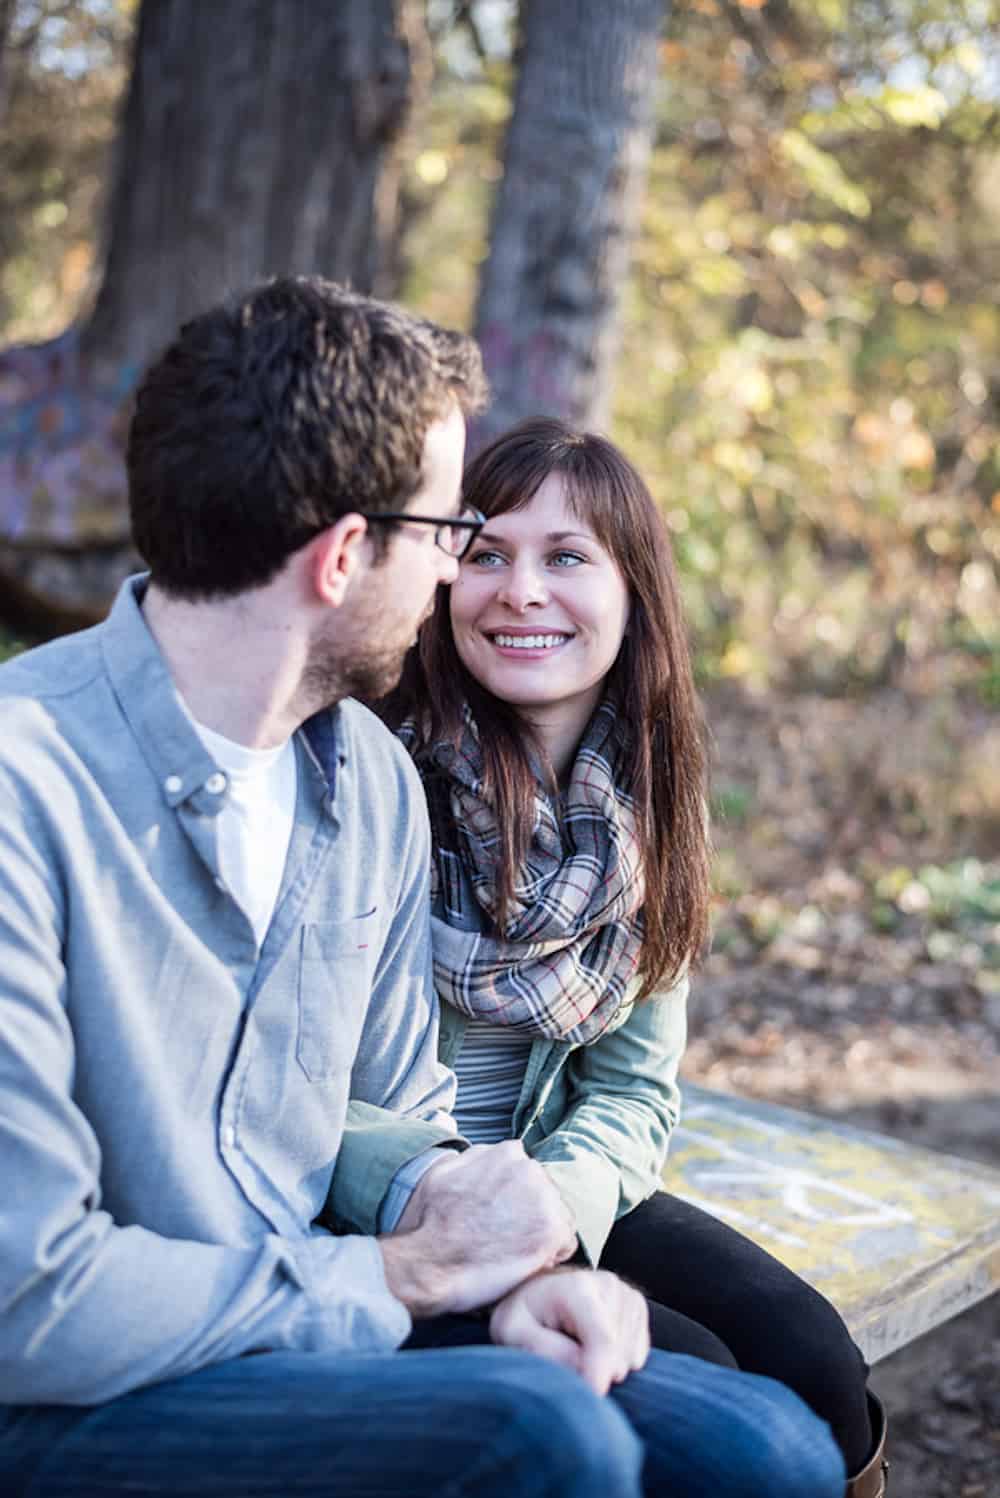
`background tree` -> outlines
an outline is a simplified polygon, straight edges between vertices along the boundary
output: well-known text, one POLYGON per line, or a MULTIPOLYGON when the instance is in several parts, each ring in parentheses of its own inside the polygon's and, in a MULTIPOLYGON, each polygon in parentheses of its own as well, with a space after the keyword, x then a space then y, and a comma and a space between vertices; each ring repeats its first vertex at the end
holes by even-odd
MULTIPOLYGON (((756 685, 809 683, 828 693, 914 679, 932 670, 972 684, 983 702, 1000 702, 1000 483, 998 125, 994 0, 915 0, 905 8, 854 0, 678 1, 659 50, 664 86, 653 89, 654 143, 631 270, 613 327, 624 342, 613 428, 639 460, 670 518, 682 560, 703 674, 756 685)), ((450 322, 481 323, 500 395, 554 408, 576 391, 575 374, 599 387, 596 344, 599 274, 582 274, 572 211, 583 176, 562 166, 588 122, 569 130, 570 148, 543 144, 546 101, 560 90, 564 111, 599 102, 602 67, 583 67, 593 48, 567 39, 565 78, 540 90, 530 79, 559 76, 548 56, 567 12, 561 5, 525 6, 514 57, 514 0, 428 0, 438 70, 428 104, 403 163, 403 227, 387 269, 411 304, 450 322), (510 295, 492 297, 502 271, 510 295), (513 237, 514 261, 499 247, 513 237)), ((14 330, 53 328, 55 309, 80 294, 86 192, 94 199, 97 117, 110 96, 127 18, 115 0, 19 0, 12 37, 14 134, 1 134, 0 236, 0 314, 14 330), (79 129, 60 129, 71 94, 77 100, 79 129)), ((78 522, 110 540, 121 525, 120 469, 91 443, 83 502, 44 485, 34 511, 47 534, 71 540, 78 522)), ((102 298, 111 349, 127 302, 107 275, 102 298)), ((588 177, 591 220, 600 219, 610 178, 588 177)), ((3 522, 9 535, 32 518, 8 500, 3 522)), ((177 72, 149 88, 161 99, 177 96, 177 72)), ((59 444, 61 412, 38 405, 59 444)), ((123 276, 133 301, 145 288, 123 276)), ((12 446, 0 438, 0 470, 12 446)))
POLYGON ((0 0, 0 123, 2 123, 6 108, 8 59, 7 54, 8 44, 13 21, 14 9, 14 0, 0 0))
POLYGON ((662 0, 522 0, 513 105, 477 306, 476 327, 495 395, 477 430, 485 438, 540 410, 586 424, 604 423, 608 412, 612 371, 618 344, 618 308, 640 204, 653 124, 653 91, 658 69, 660 31, 667 11, 662 0))
MULTIPOLYGON (((0 395, 9 420, 0 444, 0 492, 5 503, 0 545, 8 622, 36 628, 40 610, 61 594, 101 608, 127 543, 121 446, 126 399, 141 368, 184 318, 227 291, 275 268, 318 271, 367 289, 379 284, 383 250, 393 239, 400 143, 412 104, 427 80, 428 57, 420 0, 348 0, 320 8, 306 0, 142 0, 130 81, 117 142, 100 283, 92 311, 49 344, 10 349, 0 356, 0 395), (63 566, 58 554, 87 552, 87 568, 63 566)), ((43 57, 53 22, 85 28, 120 14, 105 0, 79 0, 60 15, 28 5, 24 13, 39 29, 37 53, 43 57)), ((56 610, 50 626, 57 630, 81 616, 56 610)), ((35 183, 46 174, 26 172, 23 179, 35 183)))
POLYGON ((141 362, 196 308, 275 267, 320 272, 367 290, 377 284, 385 247, 394 235, 397 167, 394 155, 418 87, 426 82, 427 62, 421 5, 414 0, 344 0, 326 7, 298 0, 142 0, 131 83, 119 138, 105 270, 93 314, 82 336, 85 351, 102 360, 141 362))

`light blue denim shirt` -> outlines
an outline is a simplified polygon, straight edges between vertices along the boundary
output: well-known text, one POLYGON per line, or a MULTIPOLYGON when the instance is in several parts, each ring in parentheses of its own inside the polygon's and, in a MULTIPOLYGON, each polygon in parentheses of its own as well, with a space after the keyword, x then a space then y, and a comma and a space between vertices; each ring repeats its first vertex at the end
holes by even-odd
POLYGON ((91 1403, 258 1348, 375 1350, 397 1346, 409 1332, 409 1316, 386 1288, 379 1249, 370 1236, 334 1236, 314 1224, 320 1213, 371 1232, 385 1189, 400 1164, 452 1135, 453 1078, 437 1061, 436 1009, 429 969, 427 824, 419 782, 405 752, 366 710, 349 700, 296 736, 299 787, 293 834, 275 913, 262 948, 219 875, 216 822, 227 784, 193 729, 138 606, 141 578, 125 585, 104 625, 20 656, 0 670, 0 1402, 91 1403))

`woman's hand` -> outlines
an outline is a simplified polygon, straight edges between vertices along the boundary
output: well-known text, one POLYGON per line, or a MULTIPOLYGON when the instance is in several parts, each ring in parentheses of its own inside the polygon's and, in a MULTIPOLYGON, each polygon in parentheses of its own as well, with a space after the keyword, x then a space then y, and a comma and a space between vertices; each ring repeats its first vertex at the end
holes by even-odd
POLYGON ((577 1371, 597 1394, 605 1395, 610 1387, 644 1365, 650 1349, 648 1306, 642 1294, 608 1271, 565 1268, 540 1274, 513 1290, 494 1308, 489 1326, 493 1342, 526 1350, 577 1371))

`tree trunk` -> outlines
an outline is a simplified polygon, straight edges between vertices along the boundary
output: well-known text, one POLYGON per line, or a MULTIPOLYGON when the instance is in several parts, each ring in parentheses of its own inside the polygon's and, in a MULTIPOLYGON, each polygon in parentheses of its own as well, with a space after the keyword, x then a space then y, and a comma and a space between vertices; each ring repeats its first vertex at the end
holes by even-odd
POLYGON ((477 430, 477 440, 486 440, 528 414, 551 413, 581 425, 601 425, 607 418, 612 368, 618 344, 616 318, 649 155, 659 36, 668 4, 663 0, 522 0, 520 68, 477 312, 477 331, 494 391, 494 401, 477 430))
POLYGON ((0 358, 0 621, 38 634, 47 608, 53 630, 103 611, 120 576, 130 567, 122 443, 131 392, 141 369, 185 319, 231 290, 273 272, 314 272, 379 291, 383 248, 393 230, 401 138, 412 101, 431 71, 420 0, 142 0, 132 74, 117 145, 103 278, 91 318, 47 344, 6 349, 0 358))
POLYGON ((104 278, 84 340, 84 351, 104 364, 144 363, 186 317, 230 290, 271 272, 319 272, 369 291, 378 281, 382 247, 394 221, 396 177, 393 147, 405 125, 415 81, 428 71, 421 7, 416 0, 211 0, 142 0, 131 86, 120 133, 104 278))
POLYGON ((7 54, 8 44, 13 22, 15 0, 0 0, 0 125, 6 114, 9 60, 7 54))

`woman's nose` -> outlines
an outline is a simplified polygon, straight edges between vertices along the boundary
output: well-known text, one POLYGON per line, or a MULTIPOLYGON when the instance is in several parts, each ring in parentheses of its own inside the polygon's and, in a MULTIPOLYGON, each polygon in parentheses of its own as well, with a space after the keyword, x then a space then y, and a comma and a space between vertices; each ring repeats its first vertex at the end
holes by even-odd
POLYGON ((519 613, 532 605, 547 603, 548 593, 544 578, 537 568, 529 564, 512 566, 508 571, 498 592, 498 600, 519 613))

